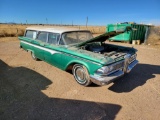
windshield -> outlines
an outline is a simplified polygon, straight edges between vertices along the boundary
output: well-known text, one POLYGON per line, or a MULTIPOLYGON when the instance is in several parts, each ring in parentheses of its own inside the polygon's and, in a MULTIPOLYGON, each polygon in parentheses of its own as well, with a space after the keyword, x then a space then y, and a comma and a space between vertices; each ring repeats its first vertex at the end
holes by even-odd
POLYGON ((62 37, 60 43, 62 45, 66 45, 78 43, 83 42, 92 38, 93 38, 91 33, 88 31, 75 31, 73 32, 67 32, 62 34, 62 37))

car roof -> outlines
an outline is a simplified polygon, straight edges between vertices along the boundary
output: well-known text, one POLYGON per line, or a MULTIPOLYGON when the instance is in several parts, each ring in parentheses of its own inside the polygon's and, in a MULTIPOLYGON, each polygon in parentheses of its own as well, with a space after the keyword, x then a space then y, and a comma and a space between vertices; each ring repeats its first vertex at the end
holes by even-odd
POLYGON ((71 31, 90 31, 88 30, 83 29, 83 30, 81 28, 81 30, 77 28, 73 28, 63 27, 27 27, 26 30, 31 30, 42 31, 51 32, 58 33, 62 33, 71 31))

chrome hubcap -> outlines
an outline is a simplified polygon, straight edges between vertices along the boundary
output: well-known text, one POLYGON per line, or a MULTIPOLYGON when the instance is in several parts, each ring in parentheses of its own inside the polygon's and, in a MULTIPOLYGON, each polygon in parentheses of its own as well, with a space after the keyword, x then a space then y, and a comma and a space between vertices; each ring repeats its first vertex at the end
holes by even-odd
POLYGON ((83 68, 79 66, 75 69, 75 76, 78 82, 81 83, 85 83, 86 81, 85 76, 85 72, 83 68))
POLYGON ((84 73, 82 69, 78 69, 76 72, 76 74, 79 80, 83 80, 84 78, 84 73))

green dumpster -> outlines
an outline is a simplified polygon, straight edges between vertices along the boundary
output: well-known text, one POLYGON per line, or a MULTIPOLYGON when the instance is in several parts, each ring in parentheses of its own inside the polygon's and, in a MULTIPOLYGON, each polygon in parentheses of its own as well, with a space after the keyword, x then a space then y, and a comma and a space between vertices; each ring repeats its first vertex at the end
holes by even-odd
POLYGON ((137 30, 129 31, 127 33, 127 31, 124 33, 110 38, 109 40, 118 41, 132 42, 132 40, 140 40, 141 44, 142 43, 145 41, 147 34, 148 36, 148 31, 151 26, 150 25, 138 24, 134 24, 123 23, 119 24, 108 24, 106 28, 106 32, 114 31, 116 30, 125 28, 127 26, 131 26, 131 27, 136 29, 137 30))

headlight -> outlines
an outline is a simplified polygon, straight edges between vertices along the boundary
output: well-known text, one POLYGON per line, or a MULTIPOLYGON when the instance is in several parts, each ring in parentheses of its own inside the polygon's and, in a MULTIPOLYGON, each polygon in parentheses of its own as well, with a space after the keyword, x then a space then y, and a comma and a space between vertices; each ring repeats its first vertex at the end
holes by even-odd
POLYGON ((120 62, 115 63, 108 66, 101 67, 101 68, 96 71, 96 74, 101 75, 106 75, 118 70, 123 68, 124 66, 124 61, 120 61, 120 62))
POLYGON ((110 65, 112 66, 105 66, 97 70, 96 73, 101 75, 105 75, 109 73, 114 70, 114 66, 110 65))
POLYGON ((102 68, 98 69, 96 73, 99 74, 107 74, 109 71, 109 67, 105 66, 106 67, 100 67, 102 68))
POLYGON ((114 66, 112 65, 110 66, 109 67, 109 72, 113 71, 114 70, 114 66))

